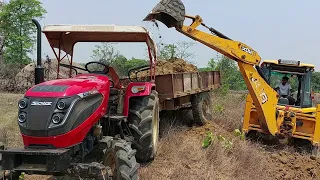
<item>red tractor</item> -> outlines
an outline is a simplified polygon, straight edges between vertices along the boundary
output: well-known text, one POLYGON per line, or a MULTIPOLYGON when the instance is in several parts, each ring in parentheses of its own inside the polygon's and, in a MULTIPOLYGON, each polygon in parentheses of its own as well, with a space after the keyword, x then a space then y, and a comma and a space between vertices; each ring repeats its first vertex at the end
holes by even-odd
POLYGON ((46 26, 43 31, 55 55, 59 62, 57 79, 44 82, 44 72, 41 62, 41 28, 38 22, 34 21, 38 28, 38 39, 37 66, 35 70, 35 85, 28 90, 19 102, 18 123, 21 132, 24 145, 24 149, 6 149, 0 151, 0 168, 10 171, 9 177, 16 180, 22 171, 28 174, 38 174, 60 176, 75 176, 85 178, 108 179, 139 179, 138 174, 139 164, 152 161, 156 154, 159 135, 159 110, 173 110, 189 104, 192 108, 194 121, 201 126, 212 117, 212 105, 209 91, 216 88, 220 87, 220 75, 218 71, 185 73, 161 75, 155 76, 156 58, 156 47, 148 32, 145 28, 138 26, 92 25, 54 25, 46 26), (74 45, 79 42, 141 42, 147 44, 150 63, 147 67, 132 69, 129 73, 129 78, 119 79, 112 67, 100 62, 88 62, 83 69, 72 65, 74 45), (130 73, 138 73, 148 69, 150 73, 143 82, 130 77, 130 73), (60 66, 67 67, 70 71, 69 78, 63 79, 59 77, 60 66), (67 58, 70 64, 61 64, 62 60, 67 58), (78 69, 87 73, 78 74, 78 69))
POLYGON ((70 59, 70 64, 59 64, 58 73, 61 66, 70 68, 70 76, 73 71, 78 75, 67 79, 59 79, 43 82, 43 70, 40 55, 41 30, 39 24, 35 21, 38 26, 38 63, 35 74, 36 84, 26 92, 24 98, 19 101, 18 121, 24 144, 24 149, 8 149, 1 151, 2 157, 1 163, 4 170, 10 170, 12 179, 17 179, 21 172, 37 174, 50 174, 59 176, 65 174, 86 177, 113 177, 113 179, 138 179, 138 171, 139 165, 136 161, 136 157, 139 162, 147 162, 153 159, 156 152, 156 146, 158 138, 159 110, 159 101, 155 88, 154 79, 155 75, 156 51, 155 46, 146 29, 138 26, 125 26, 103 25, 99 26, 81 25, 77 26, 61 25, 46 26, 43 31, 47 38, 59 62, 66 57, 70 59), (73 46, 78 42, 143 42, 147 43, 150 59, 150 74, 151 80, 147 82, 131 82, 124 90, 119 83, 119 79, 110 66, 100 62, 88 62, 83 69, 72 65, 73 46), (123 109, 117 105, 122 94, 124 98, 122 102, 123 109), (78 69, 89 72, 84 74, 77 74, 78 69), (137 150, 131 148, 132 141, 137 150), (128 123, 128 116, 131 121, 128 123))

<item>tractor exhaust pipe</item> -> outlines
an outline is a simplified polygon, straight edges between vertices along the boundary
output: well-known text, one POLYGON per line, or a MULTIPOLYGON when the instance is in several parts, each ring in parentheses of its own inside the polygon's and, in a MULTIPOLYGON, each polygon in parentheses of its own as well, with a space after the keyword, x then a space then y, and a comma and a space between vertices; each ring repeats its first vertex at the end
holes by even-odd
POLYGON ((33 23, 36 25, 37 29, 37 64, 35 68, 35 84, 38 84, 44 82, 44 68, 42 67, 41 52, 41 27, 39 23, 36 19, 32 19, 33 23))
POLYGON ((185 7, 181 0, 161 0, 152 10, 143 20, 144 21, 153 21, 157 20, 161 22, 167 26, 169 28, 174 27, 180 29, 183 25, 183 23, 185 19, 185 7))

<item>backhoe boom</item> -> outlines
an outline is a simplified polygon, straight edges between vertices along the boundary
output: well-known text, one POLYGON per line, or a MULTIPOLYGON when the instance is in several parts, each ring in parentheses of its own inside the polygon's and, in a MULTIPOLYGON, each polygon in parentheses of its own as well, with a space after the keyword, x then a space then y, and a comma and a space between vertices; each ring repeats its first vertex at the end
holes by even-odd
POLYGON ((267 133, 275 135, 279 132, 276 119, 277 93, 264 79, 263 77, 254 66, 258 67, 260 63, 261 59, 257 52, 245 44, 231 39, 220 33, 212 28, 208 28, 203 22, 201 16, 189 16, 184 14, 184 7, 182 3, 178 5, 179 1, 173 1, 167 2, 160 2, 144 20, 158 20, 169 27, 175 27, 177 31, 219 52, 237 62, 240 70, 255 106, 258 113, 261 129, 267 133), (184 18, 190 18, 194 21, 189 27, 183 24, 184 20, 180 17, 183 13, 184 18), (210 30, 213 34, 206 33, 197 29, 197 27, 201 25, 202 25, 210 30), (172 2, 174 6, 170 5, 172 2))

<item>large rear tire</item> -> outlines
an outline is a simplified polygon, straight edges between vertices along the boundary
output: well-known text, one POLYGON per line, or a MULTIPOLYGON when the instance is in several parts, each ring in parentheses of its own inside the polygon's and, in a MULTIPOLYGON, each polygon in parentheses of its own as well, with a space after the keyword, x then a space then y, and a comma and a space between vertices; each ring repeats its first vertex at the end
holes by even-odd
POLYGON ((155 158, 157 151, 157 147, 159 136, 159 102, 158 93, 153 90, 149 96, 139 97, 135 97, 131 98, 129 108, 130 106, 129 116, 128 118, 129 122, 129 126, 132 133, 134 137, 133 148, 137 150, 136 156, 138 163, 146 163, 151 161, 155 158))
POLYGON ((193 117, 196 124, 201 126, 206 124, 207 122, 212 120, 213 116, 213 113, 212 100, 210 96, 209 92, 202 92, 198 94, 196 94, 194 95, 191 102, 192 106, 193 117))

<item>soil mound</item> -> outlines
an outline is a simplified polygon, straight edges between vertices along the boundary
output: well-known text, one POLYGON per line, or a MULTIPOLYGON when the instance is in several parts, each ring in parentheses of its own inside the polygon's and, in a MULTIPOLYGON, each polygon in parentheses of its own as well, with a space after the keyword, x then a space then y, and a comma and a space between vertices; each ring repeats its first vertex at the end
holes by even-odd
MULTIPOLYGON (((36 65, 36 63, 31 63, 27 65, 15 76, 16 88, 19 89, 27 89, 31 87, 34 83, 34 73, 36 65)), ((55 59, 48 61, 47 60, 42 62, 43 63, 44 71, 45 81, 55 79, 57 78, 57 75, 58 61, 55 59)), ((60 65, 59 78, 68 78, 69 76, 69 69, 61 66, 60 65)), ((79 64, 75 62, 73 62, 73 66, 74 66, 80 67, 85 68, 79 64)), ((64 64, 69 64, 68 60, 65 59, 60 62, 64 64)), ((75 71, 72 70, 72 76, 76 75, 75 71)), ((76 71, 79 73, 84 73, 84 71, 78 70, 76 71)))
MULTIPOLYGON (((198 70, 196 66, 185 61, 185 60, 178 58, 174 58, 176 59, 164 60, 159 60, 157 61, 156 70, 156 75, 173 74, 177 73, 190 72, 197 72, 197 70, 198 70)), ((150 72, 149 71, 144 71, 140 73, 138 73, 138 77, 143 77, 148 76, 150 72)))

